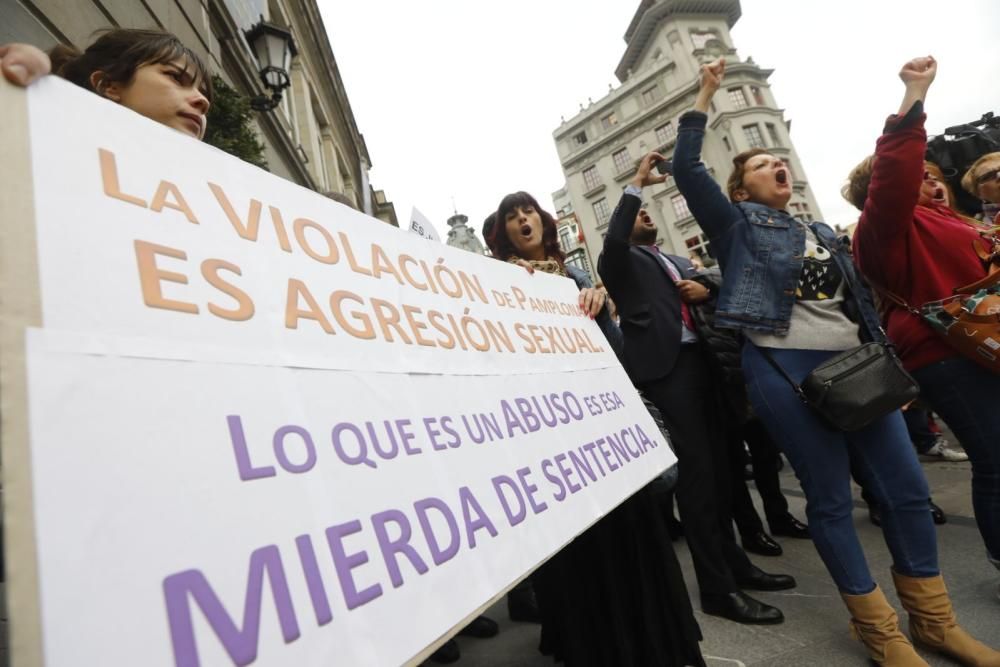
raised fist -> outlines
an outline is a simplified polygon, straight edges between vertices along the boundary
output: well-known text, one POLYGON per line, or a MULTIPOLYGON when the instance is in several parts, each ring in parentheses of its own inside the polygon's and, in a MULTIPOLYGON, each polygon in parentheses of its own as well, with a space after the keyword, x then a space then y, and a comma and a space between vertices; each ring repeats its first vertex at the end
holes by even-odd
POLYGON ((900 79, 907 85, 918 85, 929 86, 934 79, 936 75, 937 64, 935 59, 931 56, 915 58, 905 63, 899 73, 900 79))
POLYGON ((716 60, 701 66, 700 77, 700 84, 702 89, 717 90, 721 84, 725 69, 725 58, 720 58, 716 60))

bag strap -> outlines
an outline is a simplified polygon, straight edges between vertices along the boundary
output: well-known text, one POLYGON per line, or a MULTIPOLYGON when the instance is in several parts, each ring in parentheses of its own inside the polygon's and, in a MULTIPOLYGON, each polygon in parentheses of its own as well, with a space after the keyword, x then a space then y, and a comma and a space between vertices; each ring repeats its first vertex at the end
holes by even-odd
POLYGON ((922 318, 922 314, 920 310, 916 309, 903 299, 892 292, 878 285, 873 281, 869 281, 869 285, 883 296, 916 317, 922 318))
POLYGON ((766 348, 760 347, 753 345, 771 366, 789 383, 800 400, 807 404, 809 403, 807 397, 799 384, 792 379, 781 365, 777 362, 766 348))
POLYGON ((986 276, 978 281, 962 287, 955 288, 954 291, 957 294, 972 294, 982 289, 994 286, 1000 282, 1000 270, 994 270, 986 276))
MULTIPOLYGON (((840 272, 848 290, 852 293, 858 305, 859 313, 863 324, 869 328, 874 341, 890 348, 894 347, 880 323, 880 318, 872 303, 871 322, 865 315, 866 301, 864 292, 868 284, 851 262, 849 244, 845 247, 842 241, 843 237, 836 237, 836 232, 824 223, 813 222, 806 225, 814 234, 818 243, 829 251, 834 258, 834 264, 840 272), (834 245, 829 244, 820 229, 820 223, 828 231, 834 234, 833 239, 834 245), (846 255, 847 269, 841 269, 837 262, 838 257, 842 257, 846 255)), ((905 303, 894 296, 898 303, 905 303)))

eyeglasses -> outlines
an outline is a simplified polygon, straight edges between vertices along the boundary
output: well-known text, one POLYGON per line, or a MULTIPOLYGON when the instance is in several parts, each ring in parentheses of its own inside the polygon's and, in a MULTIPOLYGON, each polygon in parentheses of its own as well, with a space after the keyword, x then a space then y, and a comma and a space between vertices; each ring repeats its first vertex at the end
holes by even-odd
POLYGON ((977 185, 981 185, 991 180, 1000 179, 1000 166, 991 170, 985 172, 976 177, 975 181, 977 185))

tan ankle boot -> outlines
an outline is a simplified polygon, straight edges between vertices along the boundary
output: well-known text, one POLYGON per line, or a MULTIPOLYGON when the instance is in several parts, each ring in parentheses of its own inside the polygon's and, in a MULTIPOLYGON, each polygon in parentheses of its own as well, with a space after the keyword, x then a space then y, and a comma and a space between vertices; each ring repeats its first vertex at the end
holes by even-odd
POLYGON ((900 631, 896 612, 889 604, 880 588, 876 587, 872 592, 864 595, 855 595, 841 594, 852 617, 851 624, 852 635, 866 646, 872 659, 877 663, 889 667, 929 667, 927 663, 916 653, 909 640, 900 631))
POLYGON ((908 613, 911 636, 916 644, 945 654, 970 667, 1000 667, 1000 653, 973 638, 959 626, 942 577, 912 578, 893 572, 893 577, 901 602, 908 613))

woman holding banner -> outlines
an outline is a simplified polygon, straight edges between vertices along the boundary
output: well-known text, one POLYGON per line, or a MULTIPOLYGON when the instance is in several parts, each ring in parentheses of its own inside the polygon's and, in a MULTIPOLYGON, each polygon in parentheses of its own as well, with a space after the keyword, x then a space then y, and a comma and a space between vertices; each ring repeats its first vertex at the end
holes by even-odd
MULTIPOLYGON (((574 540, 534 572, 533 580, 542 619, 541 652, 571 667, 582 665, 662 666, 705 665, 698 646, 701 636, 667 529, 662 497, 667 485, 658 480, 640 490, 574 540)), ((506 196, 498 207, 494 225, 488 230, 487 241, 496 258, 523 266, 531 272, 540 271, 573 278, 581 292, 580 305, 585 313, 596 320, 617 354, 622 347, 622 335, 608 313, 605 292, 593 288, 586 273, 567 265, 558 243, 555 221, 529 193, 519 192, 506 196)))
POLYGON ((0 69, 7 80, 19 85, 27 85, 50 71, 80 86, 158 122, 200 140, 204 137, 207 126, 206 115, 212 99, 211 83, 207 68, 197 54, 185 46, 172 34, 156 30, 114 29, 105 32, 81 53, 62 45, 55 47, 48 55, 34 47, 22 44, 0 45, 0 69))

